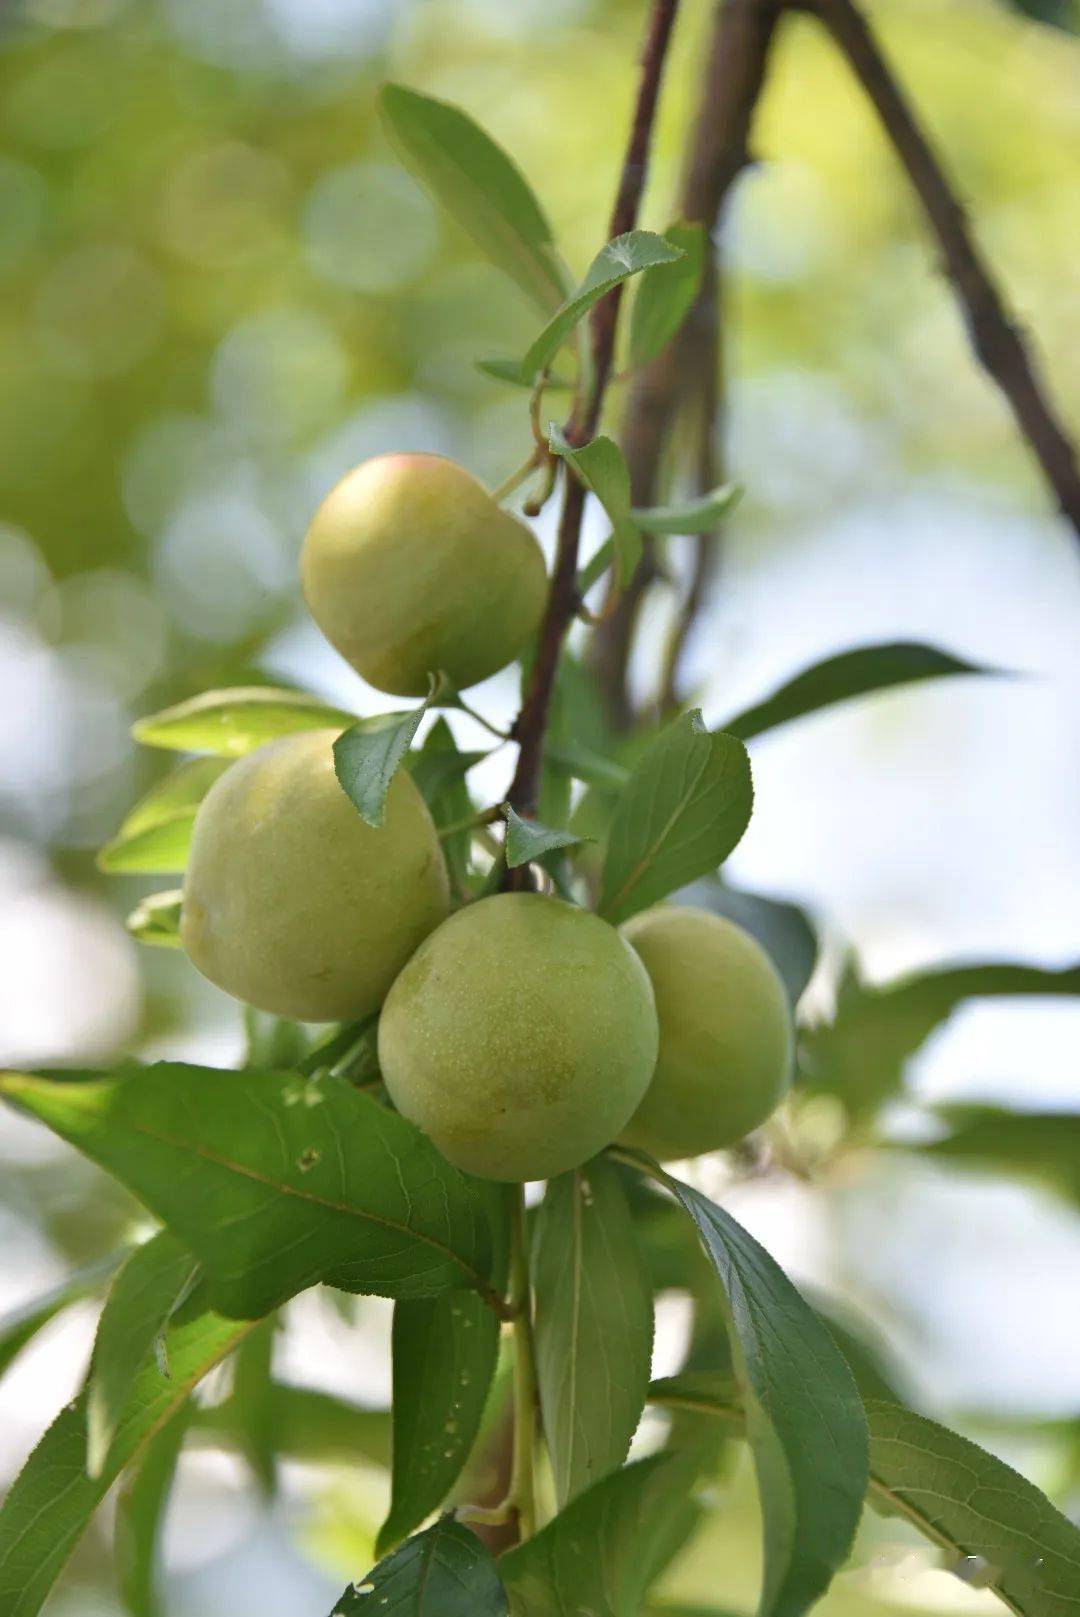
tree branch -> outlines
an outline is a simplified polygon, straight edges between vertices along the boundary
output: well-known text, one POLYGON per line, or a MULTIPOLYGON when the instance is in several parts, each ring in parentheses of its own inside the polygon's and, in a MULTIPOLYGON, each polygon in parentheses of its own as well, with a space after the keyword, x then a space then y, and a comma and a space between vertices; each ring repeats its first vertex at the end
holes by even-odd
MULTIPOLYGON (((567 466, 552 579, 529 682, 513 734, 520 750, 507 801, 520 813, 532 813, 537 799, 544 743, 555 676, 565 636, 577 608, 577 568, 585 490, 567 466)), ((645 181, 654 119, 665 59, 679 0, 653 0, 642 56, 641 72, 630 136, 608 232, 608 240, 634 229, 645 181)), ((592 359, 591 375, 584 393, 578 398, 565 432, 571 443, 582 444, 595 435, 613 362, 615 336, 623 289, 621 283, 608 292, 592 309, 589 328, 592 359)))
POLYGON ((853 0, 802 0, 802 8, 818 16, 855 72, 913 186, 941 250, 945 270, 963 312, 976 356, 1007 400, 1020 431, 1040 465, 1064 515, 1080 536, 1080 476, 1075 449, 1048 396, 1030 355, 971 232, 965 213, 953 192, 934 151, 880 51, 867 22, 853 0))
MULTIPOLYGON (((719 0, 704 79, 700 109, 682 185, 679 216, 715 231, 732 184, 749 161, 748 142, 754 112, 764 84, 771 45, 783 0, 719 0)), ((688 371, 698 372, 706 356, 715 349, 717 327, 716 280, 708 275, 683 328, 658 358, 634 378, 624 421, 623 448, 630 469, 634 504, 656 504, 663 452, 688 371)), ((643 596, 657 575, 654 543, 648 542, 640 568, 593 637, 589 653, 612 721, 620 730, 629 726, 633 716, 627 686, 627 669, 643 596)), ((694 609, 708 582, 702 578, 694 609)))

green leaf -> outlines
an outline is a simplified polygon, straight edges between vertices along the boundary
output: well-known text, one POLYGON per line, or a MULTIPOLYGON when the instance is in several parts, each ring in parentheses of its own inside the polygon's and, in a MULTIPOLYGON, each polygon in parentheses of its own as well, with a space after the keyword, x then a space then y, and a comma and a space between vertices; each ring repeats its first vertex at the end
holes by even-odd
POLYGON ((230 1400, 236 1436, 264 1497, 271 1500, 276 1492, 278 1438, 272 1372, 279 1317, 273 1313, 250 1333, 234 1356, 232 1372, 232 1392, 230 1400))
POLYGON ((1067 33, 1074 34, 1080 33, 1080 9, 1075 0, 1007 0, 1014 10, 1037 22, 1057 28, 1067 33))
POLYGON ((663 1179, 692 1218, 720 1278, 748 1438, 756 1465, 764 1533, 764 1570, 760 1617, 800 1617, 824 1592, 849 1553, 860 1518, 868 1473, 866 1418, 852 1376, 825 1326, 769 1255, 731 1216, 698 1192, 665 1174, 663 1179))
POLYGON ((193 1309, 191 1317, 169 1329, 165 1348, 171 1376, 164 1377, 154 1362, 147 1364, 134 1383, 103 1473, 92 1479, 86 1472, 87 1429, 85 1395, 66 1407, 42 1438, 12 1486, 0 1512, 0 1609, 6 1617, 35 1617, 95 1510, 118 1475, 184 1404, 193 1387, 242 1340, 251 1325, 193 1309))
POLYGON ((230 759, 211 756, 191 759, 183 763, 153 786, 134 806, 125 817, 118 833, 119 837, 129 837, 169 820, 179 811, 196 809, 213 784, 229 767, 230 759))
POLYGON ((1025 1113, 987 1105, 950 1105, 937 1108, 935 1113, 951 1130, 945 1138, 916 1145, 912 1149, 993 1170, 1047 1182, 1065 1196, 1080 1203, 1080 1114, 1059 1112, 1025 1113))
MULTIPOLYGON (((275 1450, 281 1455, 311 1463, 351 1464, 360 1459, 388 1469, 391 1456, 391 1416, 389 1410, 369 1409, 317 1389, 272 1382, 269 1387, 267 1422, 273 1433, 275 1450)), ((248 1443, 248 1409, 231 1398, 198 1411, 195 1418, 198 1428, 243 1449, 248 1443)))
POLYGON ((637 292, 631 314, 629 359, 631 368, 643 367, 659 354, 681 327, 697 296, 703 279, 708 238, 704 227, 699 223, 677 222, 664 231, 664 240, 683 255, 678 261, 657 268, 643 280, 637 292))
POLYGON ((629 472, 620 449, 610 438, 602 435, 579 447, 571 444, 553 422, 549 429, 549 443, 553 452, 568 462, 579 478, 601 503, 613 526, 612 542, 617 578, 623 586, 629 581, 640 559, 642 547, 641 537, 631 513, 629 472))
POLYGON ((988 1585, 1020 1617, 1069 1617, 1080 1602, 1080 1529, 1067 1519, 1022 1475, 972 1442, 909 1410, 874 1400, 867 1407, 870 1429, 871 1500, 878 1508, 904 1516, 934 1542, 961 1556, 980 1556, 988 1565, 988 1585))
POLYGON ((563 343, 590 309, 607 293, 630 277, 658 266, 676 262, 683 256, 680 250, 653 232, 634 230, 616 238, 604 246, 594 259, 580 285, 561 306, 531 345, 522 361, 521 372, 533 379, 551 363, 563 343))
POLYGON ((130 1617, 166 1617, 158 1590, 161 1531, 188 1425, 186 1409, 165 1425, 148 1444, 137 1462, 126 1471, 118 1494, 114 1535, 114 1549, 118 1587, 130 1617))
POLYGON ((536 1315, 536 1353, 541 1409, 559 1508, 623 1464, 644 1406, 653 1344, 653 1311, 650 1281, 617 1167, 602 1158, 550 1182, 537 1216, 532 1257, 536 1315))
POLYGON ((569 740, 547 747, 546 756, 567 771, 572 777, 585 783, 617 790, 626 785, 631 773, 622 765, 576 742, 569 740))
POLYGON ((72 1304, 94 1293, 102 1282, 110 1276, 127 1254, 125 1249, 77 1271, 55 1288, 12 1311, 0 1319, 0 1377, 4 1374, 19 1354, 46 1324, 72 1304))
POLYGON ((280 736, 316 728, 344 728, 355 722, 355 715, 326 703, 316 697, 300 691, 267 687, 241 687, 232 689, 209 691, 136 722, 132 730, 135 740, 149 746, 237 758, 280 736))
POLYGON ((127 917, 125 924, 128 931, 140 942, 148 945, 175 948, 182 948, 179 931, 183 894, 179 888, 149 895, 140 901, 127 917))
POLYGON ((688 535, 710 533, 741 499, 743 490, 739 485, 725 484, 695 498, 662 506, 645 508, 633 508, 632 516, 639 527, 651 533, 663 535, 688 535))
POLYGON ((507 1600, 498 1569, 488 1550, 475 1535, 446 1515, 426 1531, 407 1541, 374 1568, 364 1580, 349 1585, 335 1606, 332 1617, 365 1617, 374 1606, 382 1617, 507 1617, 507 1600))
POLYGON ((800 1073, 807 1086, 839 1096, 852 1115, 867 1115, 902 1087, 906 1064, 933 1031, 967 998, 1018 995, 1065 995, 1080 992, 1080 965, 1057 972, 1033 966, 1003 963, 947 968, 903 979, 880 988, 863 984, 850 965, 841 981, 833 1022, 808 1028, 800 1039, 800 1073))
MULTIPOLYGON (((469 768, 488 754, 461 752, 447 721, 441 715, 430 728, 419 750, 410 755, 409 764, 414 780, 424 797, 437 829, 443 831, 450 826, 459 826, 473 815, 473 804, 464 778, 469 768)), ((452 881, 459 894, 463 891, 469 869, 471 850, 471 834, 466 828, 441 837, 441 845, 452 881)))
POLYGON ((553 247, 552 230, 529 184, 514 163, 468 115, 456 107, 396 84, 387 84, 380 93, 379 104, 389 136, 401 160, 499 269, 511 277, 546 313, 556 307, 565 293, 566 278, 553 247))
POLYGON ((443 1503, 460 1474, 476 1439, 495 1368, 500 1326, 494 1313, 475 1293, 453 1292, 439 1298, 396 1303, 392 1336, 393 1376, 393 1451, 391 1507, 376 1543, 376 1553, 382 1555, 412 1531, 443 1503))
POLYGON ((546 854, 552 851, 578 845, 583 839, 568 831, 552 829, 533 819, 522 819, 509 804, 503 806, 507 823, 506 844, 506 861, 509 868, 516 868, 531 861, 538 861, 546 854))
POLYGON ((87 1472, 95 1477, 101 1474, 132 1387, 177 1306, 191 1290, 199 1271, 197 1262, 183 1244, 167 1231, 161 1231, 134 1251, 117 1274, 100 1318, 86 1388, 88 1445, 87 1472))
MULTIPOLYGON (((524 372, 521 360, 502 358, 476 361, 476 369, 496 380, 502 381, 523 389, 532 390, 535 379, 524 372)), ((544 384, 545 392, 551 391, 562 392, 568 391, 572 385, 567 379, 548 374, 544 384)))
POLYGON ((165 819, 127 835, 122 833, 101 849, 96 860, 98 869, 108 874, 131 873, 178 873, 186 870, 196 813, 194 809, 180 809, 165 819))
POLYGON ((578 573, 576 583, 577 594, 583 598, 613 564, 616 558, 614 536, 609 536, 596 551, 585 566, 578 573))
POLYGON ((763 701, 726 721, 723 729, 745 741, 788 722, 849 699, 901 685, 936 678, 973 674, 998 676, 1005 671, 970 662, 922 643, 895 642, 861 647, 835 655, 800 672, 763 701))
POLYGON ((599 912, 615 925, 714 869, 730 855, 749 823, 752 807, 752 787, 749 761, 743 744, 728 733, 707 731, 698 709, 678 718, 662 732, 635 768, 618 801, 611 824, 601 883, 599 912))
POLYGON ((637 1617, 648 1589, 685 1540, 698 1514, 689 1497, 695 1468, 686 1456, 663 1454, 632 1464, 597 1483, 563 1510, 537 1536, 501 1557, 499 1562, 514 1617, 566 1617, 566 1613, 591 1612, 597 1617, 637 1617))
POLYGON ((793 1007, 797 1004, 816 967, 820 948, 817 932, 803 909, 788 902, 733 888, 717 876, 703 878, 677 895, 677 902, 704 907, 735 922, 755 937, 770 957, 782 979, 793 1007))
POLYGON ((485 1204, 475 1189, 411 1124, 332 1074, 310 1083, 290 1074, 161 1063, 142 1069, 130 1063, 115 1074, 3 1075, 0 1091, 118 1178, 188 1245, 207 1271, 216 1307, 235 1317, 257 1318, 317 1281, 393 1297, 425 1296, 464 1286, 487 1290, 491 1239, 485 1204))
MULTIPOLYGON (((359 720, 335 740, 333 751, 336 775, 343 789, 367 824, 379 829, 384 823, 386 797, 393 777, 409 749, 430 701, 430 697, 414 709, 375 716, 359 720)), ((432 692, 436 682, 433 676, 432 692)))

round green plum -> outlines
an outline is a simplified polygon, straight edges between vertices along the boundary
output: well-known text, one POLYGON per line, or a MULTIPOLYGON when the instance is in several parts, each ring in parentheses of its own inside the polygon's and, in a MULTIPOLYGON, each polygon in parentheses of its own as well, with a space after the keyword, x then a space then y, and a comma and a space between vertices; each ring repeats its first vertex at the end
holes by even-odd
POLYGON ((592 913, 539 894, 507 893, 483 899, 457 912, 422 944, 390 990, 380 1019, 378 1047, 381 1072, 392 1101, 459 1168, 488 1179, 519 1182, 549 1178, 580 1165, 612 1141, 634 1112, 650 1080, 656 1059, 658 1032, 651 986, 639 958, 612 927, 592 913))
POLYGON ((330 642, 371 685, 395 695, 426 695, 431 674, 442 671, 462 690, 499 671, 518 656, 540 621, 547 590, 543 555, 531 529, 498 505, 476 479, 454 461, 434 454, 400 453, 376 457, 355 468, 333 489, 316 514, 305 538, 301 560, 302 589, 314 620, 330 642))
POLYGON ((197 811, 181 909, 180 937, 190 959, 205 976, 238 999, 269 1012, 310 1022, 360 1018, 376 1010, 410 954, 449 913, 448 878, 437 835, 426 805, 409 775, 401 770, 390 784, 383 827, 371 828, 361 818, 334 775, 334 730, 311 730, 268 742, 234 764, 216 781, 197 811))
POLYGON ((655 1077, 621 1139, 664 1161, 686 1158, 733 1144, 767 1120, 788 1088, 792 1056, 792 1025, 786 992, 772 962, 750 934, 727 919, 697 908, 662 905, 636 916, 622 927, 622 934, 643 961, 654 990, 660 1035, 655 1077))

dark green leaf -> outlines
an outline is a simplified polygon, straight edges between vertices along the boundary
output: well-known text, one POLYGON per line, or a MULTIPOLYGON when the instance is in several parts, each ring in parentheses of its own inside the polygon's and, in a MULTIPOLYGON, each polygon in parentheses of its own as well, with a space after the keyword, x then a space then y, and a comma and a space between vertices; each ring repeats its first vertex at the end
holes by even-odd
POLYGON ((522 373, 533 379, 552 362, 563 343, 590 309, 610 290, 632 276, 660 265, 671 264, 682 258, 682 252, 658 235, 649 231, 634 230, 612 240, 595 257, 580 285, 561 306, 531 345, 522 362, 522 373))
POLYGON ((707 877, 678 893, 676 901, 708 909, 735 922, 755 937, 770 957, 784 982, 792 1007, 797 1004, 816 967, 819 951, 819 937, 803 909, 788 902, 732 888, 718 877, 707 877))
POLYGON ((414 709, 375 716, 359 720, 336 739, 333 749, 335 771, 339 782, 365 822, 376 829, 384 823, 386 797, 393 777, 409 749, 428 705, 426 701, 414 709))
POLYGON ((586 1610, 598 1617, 637 1617, 648 1589, 680 1547, 696 1519, 696 1509, 689 1496, 696 1469, 686 1456, 662 1454, 633 1464, 601 1480, 557 1515, 537 1536, 503 1556, 499 1562, 514 1617, 561 1617, 586 1610))
POLYGON ((509 868, 516 868, 531 861, 539 860, 546 854, 556 850, 578 845, 582 839, 567 831, 552 829, 533 819, 523 819, 508 805, 504 805, 504 812, 507 822, 506 845, 506 861, 509 868))
POLYGON ((476 1439, 495 1368, 499 1331, 497 1316, 475 1293, 454 1292, 440 1298, 396 1303, 392 1338, 393 1368, 393 1449, 391 1509, 376 1541, 376 1554, 384 1554, 421 1523, 445 1501, 464 1466, 476 1439))
POLYGON ((867 1433, 864 1413, 851 1373, 822 1322, 767 1253, 730 1215, 693 1189, 665 1175, 664 1179, 692 1218, 720 1278, 748 1438, 756 1465, 764 1533, 764 1570, 760 1617, 800 1617, 824 1592, 851 1549, 867 1485, 867 1433))
POLYGON ((122 833, 100 850, 96 861, 99 869, 109 874, 130 873, 178 873, 186 869, 196 813, 195 809, 179 809, 168 817, 128 834, 122 833))
POLYGON ((402 161, 492 261, 507 274, 546 312, 556 308, 565 293, 566 278, 553 246, 551 228, 529 184, 514 163, 468 115, 456 107, 396 84, 387 84, 380 94, 380 108, 393 144, 402 161))
POLYGON ((374 1608, 383 1617, 507 1617, 507 1600, 498 1569, 489 1552, 477 1537, 447 1515, 422 1534, 410 1539, 377 1565, 365 1579, 348 1586, 334 1608, 333 1617, 365 1617, 374 1608))
MULTIPOLYGON (((388 1469, 391 1455, 391 1416, 388 1410, 366 1408, 320 1390, 272 1382, 268 1390, 268 1422, 272 1430, 275 1450, 280 1455, 310 1463, 352 1464, 360 1459, 388 1469)), ((201 1429, 242 1449, 248 1445, 248 1410, 231 1399, 197 1411, 196 1424, 201 1429)))
POLYGON ((633 772, 618 801, 611 824, 601 884, 600 913, 616 924, 716 868, 732 852, 749 823, 752 807, 752 789, 749 760, 741 742, 726 733, 707 731, 699 711, 695 710, 674 721, 653 744, 633 772))
POLYGON ((632 517, 639 527, 649 532, 664 535, 691 535, 710 533, 739 501, 744 491, 739 485, 728 484, 712 489, 708 493, 686 501, 648 508, 633 508, 632 517))
POLYGON ((766 699, 725 722, 724 729, 746 741, 785 723, 849 699, 921 680, 970 674, 997 675, 1004 671, 972 663, 927 645, 903 641, 861 647, 838 654, 800 672, 766 699))
POLYGON ((623 1464, 644 1406, 654 1338, 651 1286, 617 1167, 600 1158, 584 1167, 550 1182, 536 1220, 532 1264, 536 1314, 536 1350, 541 1409, 559 1507, 623 1464))
MULTIPOLYGON (((534 385, 534 378, 524 372, 521 361, 512 359, 493 358, 495 359, 476 361, 476 368, 494 379, 525 389, 531 390, 534 385)), ((572 384, 565 379, 549 374, 544 383, 545 391, 568 391, 572 384)))
POLYGON ((210 756, 192 759, 181 764, 146 793, 127 814, 120 828, 119 838, 127 838, 169 820, 180 810, 195 810, 216 780, 229 767, 230 759, 210 756))
POLYGON ((664 239, 683 255, 678 261, 657 268, 640 283, 632 309, 630 331, 630 367, 635 368, 645 365, 657 356, 681 327, 696 298, 702 282, 708 237, 702 224, 678 222, 664 231, 664 239))
POLYGON ((1038 22, 1055 27, 1072 34, 1080 33, 1080 8, 1077 4, 1077 0, 1007 0, 1013 9, 1038 22))
POLYGON ((913 1412, 875 1400, 867 1405, 870 1430, 871 1499, 877 1508, 904 1516, 930 1539, 962 1556, 977 1556, 986 1562, 988 1584, 1020 1617, 1070 1617, 1080 1602, 1080 1531, 1020 1474, 970 1441, 913 1412))
POLYGON ((906 1062, 962 1001, 972 997, 1020 995, 1065 995, 1080 992, 1080 966, 1056 972, 1030 966, 1001 963, 948 968, 908 978, 880 988, 867 985, 849 968, 840 985, 834 1021, 805 1030, 800 1040, 800 1067, 806 1085, 837 1095, 853 1115, 866 1115, 901 1088, 906 1062))
POLYGON ((176 889, 149 895, 139 902, 126 918, 125 927, 139 942, 154 946, 176 948, 182 947, 179 933, 180 917, 183 897, 182 890, 176 889))
POLYGON ((280 736, 316 728, 344 728, 352 724, 356 716, 301 691, 259 686, 210 691, 136 722, 131 733, 138 742, 161 748, 202 753, 237 758, 280 736))
POLYGON ((87 1469, 90 1476, 101 1474, 135 1382, 178 1304, 188 1295, 198 1274, 198 1264, 184 1245, 167 1231, 161 1231, 134 1251, 117 1274, 100 1317, 86 1388, 88 1445, 87 1469))
MULTIPOLYGON (((486 754, 460 752, 448 722, 441 715, 430 728, 419 750, 411 755, 409 763, 413 778, 425 799, 437 829, 442 832, 451 826, 461 826, 473 815, 473 805, 464 777, 471 765, 468 761, 479 762, 486 754)), ((459 894, 464 888, 470 864, 471 836, 467 828, 441 836, 441 845, 452 881, 459 894)))
POLYGON ((915 1149, 952 1160, 976 1164, 982 1167, 1047 1182, 1065 1196, 1080 1203, 1080 1114, 1055 1112, 1023 1113, 987 1105, 954 1105, 937 1108, 937 1114, 951 1130, 945 1138, 917 1145, 915 1149))
POLYGON ((320 1279, 346 1289, 398 1297, 425 1296, 464 1286, 486 1287, 491 1245, 489 1222, 482 1198, 410 1123, 331 1074, 311 1083, 289 1074, 162 1063, 149 1067, 127 1066, 114 1075, 2 1076, 0 1090, 126 1184, 193 1250, 212 1281, 215 1304, 231 1315, 257 1318, 320 1279))
POLYGON ((167 1423, 148 1444, 137 1462, 126 1471, 118 1494, 114 1538, 117 1580, 124 1604, 131 1617, 166 1617, 158 1589, 161 1531, 188 1425, 186 1409, 167 1423))
POLYGON ((165 1348, 171 1375, 166 1379, 153 1361, 144 1367, 133 1387, 103 1473, 95 1479, 86 1473, 87 1430, 85 1396, 66 1407, 49 1428, 12 1486, 0 1512, 0 1609, 6 1617, 34 1617, 94 1512, 117 1476, 183 1405, 193 1387, 242 1340, 251 1325, 193 1309, 191 1317, 169 1329, 165 1348))
POLYGON ((617 578, 624 585, 633 574, 641 555, 642 545, 641 537, 631 514, 629 473, 621 451, 612 439, 602 435, 579 447, 570 444, 559 428, 553 423, 549 429, 549 443, 553 452, 568 462, 580 479, 601 503, 613 526, 613 544, 617 578))
POLYGON ((0 1321, 0 1375, 4 1374, 20 1352, 44 1326, 70 1305, 93 1293, 114 1271, 127 1254, 125 1250, 77 1271, 55 1288, 4 1316, 0 1321))

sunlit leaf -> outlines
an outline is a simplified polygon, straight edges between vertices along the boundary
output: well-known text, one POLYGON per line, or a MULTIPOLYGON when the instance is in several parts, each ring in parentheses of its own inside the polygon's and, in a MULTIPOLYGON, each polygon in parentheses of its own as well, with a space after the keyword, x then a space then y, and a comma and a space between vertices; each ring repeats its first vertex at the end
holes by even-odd
POLYGON ((97 857, 98 868, 107 873, 178 873, 186 870, 196 813, 195 809, 181 809, 153 824, 144 826, 131 833, 122 833, 101 849, 97 857))
POLYGON ((559 1507, 623 1464, 645 1403, 653 1341, 653 1312, 651 1286, 617 1168, 599 1159, 549 1183, 536 1219, 532 1263, 536 1316, 536 1350, 541 1409, 559 1507))
POLYGON ((514 163, 471 117, 457 107, 396 84, 387 84, 380 93, 380 108, 393 144, 402 161, 492 261, 509 276, 546 312, 558 306, 566 290, 565 276, 553 246, 552 230, 529 184, 514 163))
POLYGON ((179 888, 150 895, 141 900, 126 918, 125 925, 129 933, 141 943, 161 947, 182 948, 179 931, 183 894, 179 888))
POLYGON ((412 1125, 339 1078, 327 1075, 312 1083, 283 1073, 221 1070, 173 1063, 141 1068, 129 1064, 114 1075, 64 1073, 55 1076, 3 1075, 0 1090, 126 1184, 202 1260, 216 1306, 238 1317, 257 1318, 320 1279, 347 1289, 396 1297, 426 1296, 462 1286, 487 1287, 491 1249, 488 1214, 480 1196, 412 1125))
POLYGON ((487 1549, 473 1533, 446 1516, 432 1527, 408 1541, 383 1560, 366 1577, 348 1586, 334 1607, 332 1617, 366 1617, 373 1608, 383 1617, 507 1617, 507 1601, 499 1570, 487 1549))
POLYGON ((702 224, 678 222, 664 231, 664 239, 683 254, 679 260, 656 269, 642 280, 636 294, 631 315, 629 360, 632 368, 643 366, 657 356, 681 327, 697 296, 703 278, 708 240, 707 234, 702 224))
POLYGON ((138 742, 156 747, 236 758, 280 736, 316 728, 342 729, 354 723, 356 716, 304 692, 261 686, 209 691, 136 722, 131 733, 138 742))
POLYGON ((129 838, 154 826, 170 820, 180 811, 196 809, 213 784, 230 765, 229 758, 208 756, 187 760, 158 782, 137 802, 124 818, 118 834, 118 838, 129 838))
POLYGON ((659 266, 674 263, 682 258, 682 251, 655 233, 634 229, 606 244, 596 256, 579 287, 563 304, 531 345, 522 361, 521 370, 524 375, 533 378, 551 363, 563 343, 590 309, 609 291, 632 276, 659 266))
POLYGON ((743 744, 728 733, 708 731, 696 709, 669 724, 640 761, 620 795, 611 823, 602 877, 599 911, 616 924, 714 869, 730 855, 749 823, 752 807, 752 788, 749 761, 743 744))

